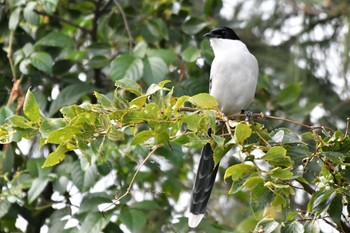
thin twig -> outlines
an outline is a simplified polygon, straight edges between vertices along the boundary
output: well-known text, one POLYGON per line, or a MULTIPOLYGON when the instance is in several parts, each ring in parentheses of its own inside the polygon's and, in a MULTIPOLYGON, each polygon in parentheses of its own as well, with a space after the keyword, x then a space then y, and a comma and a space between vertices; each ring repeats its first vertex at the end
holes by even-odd
MULTIPOLYGON (((297 122, 297 121, 292 120, 285 118, 278 117, 269 115, 265 115, 264 113, 255 113, 252 115, 258 117, 262 118, 266 118, 276 120, 278 120, 290 123, 295 124, 308 129, 311 130, 319 129, 324 130, 328 130, 334 132, 334 130, 328 127, 324 126, 312 126, 297 122)), ((198 109, 189 107, 182 107, 177 110, 180 112, 184 111, 185 112, 194 112, 199 111, 198 109)), ((238 114, 234 114, 227 117, 230 119, 232 119, 238 117, 245 117, 245 114, 240 114, 240 113, 238 114)))
POLYGON ((141 163, 138 167, 133 176, 131 180, 127 189, 122 195, 118 196, 115 197, 115 200, 113 200, 113 204, 112 204, 105 208, 102 212, 103 212, 107 209, 112 205, 117 205, 117 201, 118 202, 126 196, 131 192, 131 189, 134 183, 137 176, 141 169, 149 159, 161 145, 156 145, 141 163))
POLYGON ((16 98, 18 103, 17 106, 16 110, 16 114, 20 114, 19 113, 22 108, 24 101, 24 93, 22 89, 21 88, 21 82, 23 77, 17 79, 16 69, 14 65, 12 57, 13 51, 13 43, 15 30, 10 32, 9 41, 9 46, 7 54, 7 56, 10 66, 12 74, 13 81, 13 85, 7 102, 7 106, 15 102, 16 98))
POLYGON ((344 134, 345 138, 347 136, 349 131, 348 132, 349 128, 349 124, 350 118, 349 116, 346 120, 346 125, 345 136, 344 134))
POLYGON ((58 20, 69 25, 71 25, 87 33, 90 33, 90 30, 86 28, 72 22, 59 16, 53 15, 51 15, 43 11, 35 10, 33 11, 37 13, 37 14, 50 17, 50 18, 58 20))
POLYGON ((132 44, 133 40, 130 30, 127 19, 125 13, 122 8, 120 4, 117 0, 114 0, 114 2, 116 5, 118 9, 122 16, 125 27, 126 30, 128 35, 129 41, 129 49, 131 52, 132 48, 132 44))
POLYGON ((14 82, 17 79, 16 72, 13 62, 12 57, 13 47, 13 43, 14 35, 15 31, 10 31, 9 42, 9 46, 8 50, 7 57, 9 61, 10 66, 14 82))

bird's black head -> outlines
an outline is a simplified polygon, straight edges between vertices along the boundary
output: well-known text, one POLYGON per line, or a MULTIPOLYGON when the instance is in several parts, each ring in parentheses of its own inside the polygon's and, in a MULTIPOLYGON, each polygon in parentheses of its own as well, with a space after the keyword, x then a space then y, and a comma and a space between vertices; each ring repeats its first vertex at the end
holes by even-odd
POLYGON ((212 30, 204 35, 205 37, 212 38, 230 39, 233 40, 240 40, 239 38, 234 31, 230 28, 226 27, 221 27, 223 28, 217 28, 212 30))

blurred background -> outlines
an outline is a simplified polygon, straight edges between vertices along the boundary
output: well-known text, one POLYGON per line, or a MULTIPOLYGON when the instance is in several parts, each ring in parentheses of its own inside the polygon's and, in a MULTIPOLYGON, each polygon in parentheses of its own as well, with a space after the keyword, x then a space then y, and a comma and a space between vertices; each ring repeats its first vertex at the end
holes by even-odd
MULTIPOLYGON (((335 129, 345 129, 347 118, 350 114, 350 2, 346 0, 197 0, 193 1, 157 0, 7 0, 0 3, 0 123, 4 123, 7 116, 20 114, 25 91, 31 88, 44 114, 49 117, 61 117, 59 109, 70 104, 96 103, 93 90, 113 97, 114 81, 125 77, 139 82, 145 89, 151 84, 167 79, 171 80, 176 96, 191 95, 208 91, 209 72, 213 54, 208 41, 202 36, 214 27, 227 26, 233 28, 259 62, 260 72, 256 96, 250 110, 289 119, 309 125, 322 125, 335 129)), ((72 152, 60 165, 46 169, 41 169, 44 157, 55 149, 49 146, 39 149, 39 137, 34 138, 1 146, 0 159, 0 232, 188 232, 186 215, 196 165, 198 161, 198 151, 186 150, 175 144, 158 151, 141 171, 131 192, 120 204, 103 216, 100 211, 104 210, 115 196, 125 191, 137 166, 149 152, 141 146, 129 146, 128 141, 117 143, 105 143, 104 158, 97 157, 94 146, 86 152, 72 152)), ((244 191, 228 196, 229 186, 221 178, 214 189, 209 205, 209 214, 195 232, 243 232, 247 229, 253 230, 256 223, 251 216, 248 197, 244 191)), ((300 128, 277 121, 266 122, 269 128, 286 127, 301 133, 300 128)), ((304 209, 308 195, 300 195, 296 207, 304 209)), ((338 232, 326 223, 323 227, 318 232, 338 232)), ((223 177, 224 167, 219 176, 223 177)))

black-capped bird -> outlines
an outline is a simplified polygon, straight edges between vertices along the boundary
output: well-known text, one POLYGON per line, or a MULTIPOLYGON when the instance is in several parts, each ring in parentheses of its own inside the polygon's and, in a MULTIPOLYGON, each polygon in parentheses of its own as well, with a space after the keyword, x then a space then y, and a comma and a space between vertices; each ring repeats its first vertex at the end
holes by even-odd
MULTIPOLYGON (((214 29, 203 36, 208 37, 215 56, 211 66, 210 75, 210 82, 209 93, 217 99, 221 111, 227 116, 239 113, 244 110, 252 101, 255 94, 258 76, 258 63, 255 57, 249 51, 245 44, 239 38, 233 30, 227 27, 214 29)), ((193 228, 197 227, 204 215, 207 205, 215 180, 219 164, 215 166, 213 158, 213 151, 209 143, 202 148, 201 156, 195 181, 193 188, 190 206, 190 212, 188 222, 189 227, 193 228)))

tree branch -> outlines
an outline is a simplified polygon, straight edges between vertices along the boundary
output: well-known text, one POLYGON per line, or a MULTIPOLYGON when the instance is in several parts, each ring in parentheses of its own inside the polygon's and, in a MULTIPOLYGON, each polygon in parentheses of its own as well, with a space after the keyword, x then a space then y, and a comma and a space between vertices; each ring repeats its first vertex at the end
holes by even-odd
POLYGON ((50 18, 55 19, 62 22, 67 24, 70 25, 71 25, 81 30, 86 33, 90 33, 90 30, 77 24, 70 21, 59 16, 53 15, 48 14, 47 12, 41 11, 35 9, 34 12, 35 12, 40 15, 47 16, 50 18))
MULTIPOLYGON (((312 126, 301 123, 298 122, 290 119, 278 117, 276 116, 266 115, 263 113, 255 113, 252 115, 257 117, 264 118, 265 118, 282 121, 298 125, 304 128, 306 128, 310 130, 320 129, 323 130, 328 130, 334 132, 334 130, 328 127, 324 126, 312 126)), ((178 109, 179 112, 195 112, 200 111, 199 109, 188 107, 183 107, 178 109)), ((235 114, 228 117, 230 119, 232 119, 236 117, 245 117, 245 114, 235 114)), ((221 120, 221 118, 218 119, 221 120)))
POLYGON ((127 32, 129 40, 129 49, 131 52, 133 40, 130 30, 127 20, 125 13, 122 8, 120 4, 117 0, 114 0, 114 2, 116 5, 118 9, 122 16, 125 27, 125 29, 127 32))
MULTIPOLYGON (((117 205, 117 201, 118 202, 126 196, 131 192, 131 189, 134 183, 137 176, 141 169, 150 158, 155 152, 155 151, 161 147, 161 145, 156 145, 141 163, 138 167, 133 176, 131 180, 127 189, 122 195, 118 196, 115 197, 115 200, 113 200, 113 204, 116 205, 117 205)), ((103 212, 111 206, 111 205, 107 207, 101 212, 103 212)))

